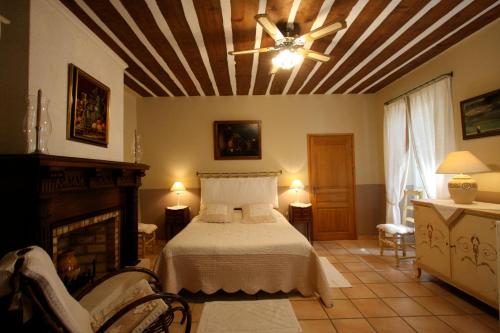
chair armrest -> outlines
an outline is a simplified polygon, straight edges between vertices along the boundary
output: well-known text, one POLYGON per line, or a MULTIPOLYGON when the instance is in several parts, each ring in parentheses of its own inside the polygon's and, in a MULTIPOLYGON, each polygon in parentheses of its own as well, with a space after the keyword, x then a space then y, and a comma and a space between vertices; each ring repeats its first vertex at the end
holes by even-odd
POLYGON ((150 270, 145 268, 139 267, 127 267, 109 273, 83 288, 75 297, 76 300, 79 301, 86 295, 102 283, 118 275, 128 273, 134 272, 143 273, 150 276, 154 280, 153 283, 157 290, 161 290, 160 278, 157 274, 150 270))
POLYGON ((130 303, 118 311, 101 326, 95 333, 103 333, 108 329, 119 319, 127 313, 138 306, 158 299, 162 299, 167 304, 168 308, 165 313, 155 322, 153 323, 145 330, 146 332, 150 330, 156 332, 155 328, 161 328, 168 327, 173 322, 174 316, 176 311, 180 311, 182 314, 181 324, 186 324, 185 333, 190 333, 191 325, 191 313, 187 301, 178 295, 174 294, 160 292, 158 293, 145 296, 130 303), (182 305, 173 307, 173 306, 171 305, 176 302, 182 305))

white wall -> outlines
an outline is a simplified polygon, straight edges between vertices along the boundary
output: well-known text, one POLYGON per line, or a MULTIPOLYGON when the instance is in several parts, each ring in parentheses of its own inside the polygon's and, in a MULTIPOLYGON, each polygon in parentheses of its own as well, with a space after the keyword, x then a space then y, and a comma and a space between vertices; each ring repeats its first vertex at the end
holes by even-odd
POLYGON ((57 155, 123 161, 123 123, 124 93, 123 72, 126 64, 115 54, 57 0, 32 0, 30 12, 29 93, 34 95, 39 88, 43 89, 43 94, 50 99, 49 111, 51 116, 53 129, 49 142, 49 154, 57 155), (111 92, 109 116, 109 143, 107 148, 66 140, 68 69, 69 62, 74 64, 110 88, 111 92))

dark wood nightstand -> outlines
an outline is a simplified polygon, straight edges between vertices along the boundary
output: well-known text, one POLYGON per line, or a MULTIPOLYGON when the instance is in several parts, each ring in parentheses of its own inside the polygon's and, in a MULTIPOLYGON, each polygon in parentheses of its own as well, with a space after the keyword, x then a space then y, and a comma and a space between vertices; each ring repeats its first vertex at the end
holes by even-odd
POLYGON ((292 225, 301 224, 305 224, 306 234, 307 239, 311 242, 311 230, 313 221, 312 210, 312 204, 293 203, 289 205, 289 220, 292 225))
POLYGON ((171 207, 167 207, 165 210, 165 236, 167 241, 174 237, 178 233, 190 222, 190 210, 188 206, 175 206, 171 207))

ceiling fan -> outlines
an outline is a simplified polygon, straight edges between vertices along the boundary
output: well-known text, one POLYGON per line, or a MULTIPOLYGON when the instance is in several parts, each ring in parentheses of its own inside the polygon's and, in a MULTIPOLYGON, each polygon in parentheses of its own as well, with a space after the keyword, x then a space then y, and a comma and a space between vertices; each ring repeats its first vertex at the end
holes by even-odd
POLYGON ((270 74, 276 73, 280 68, 285 69, 289 69, 301 62, 305 57, 316 61, 325 62, 330 61, 331 56, 304 48, 306 42, 311 42, 336 32, 347 27, 346 21, 335 21, 327 25, 311 31, 301 36, 289 36, 289 30, 286 37, 271 20, 270 21, 266 14, 257 14, 254 18, 267 34, 271 36, 275 42, 275 46, 239 51, 231 51, 227 54, 234 55, 238 55, 271 52, 279 52, 277 56, 272 59, 273 65, 270 74))

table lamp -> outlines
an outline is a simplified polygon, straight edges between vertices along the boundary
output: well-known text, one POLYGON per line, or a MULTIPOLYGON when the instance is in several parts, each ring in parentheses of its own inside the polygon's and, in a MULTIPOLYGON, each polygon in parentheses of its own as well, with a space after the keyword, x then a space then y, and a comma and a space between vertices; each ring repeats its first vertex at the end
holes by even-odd
POLYGON ((182 182, 178 181, 176 181, 173 185, 170 190, 173 192, 176 192, 177 198, 177 206, 180 206, 180 196, 182 193, 182 192, 186 191, 186 189, 182 182))
POLYGON ((303 184, 299 179, 294 179, 296 180, 293 180, 290 186, 290 189, 294 190, 296 194, 296 199, 295 203, 300 203, 299 200, 299 191, 304 189, 304 185, 303 184))
POLYGON ((471 204, 475 199, 477 192, 477 182, 467 174, 472 173, 477 173, 491 171, 488 167, 469 151, 456 151, 448 154, 435 173, 442 174, 456 174, 448 183, 448 187, 451 198, 458 204, 471 204))

